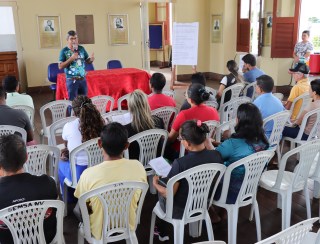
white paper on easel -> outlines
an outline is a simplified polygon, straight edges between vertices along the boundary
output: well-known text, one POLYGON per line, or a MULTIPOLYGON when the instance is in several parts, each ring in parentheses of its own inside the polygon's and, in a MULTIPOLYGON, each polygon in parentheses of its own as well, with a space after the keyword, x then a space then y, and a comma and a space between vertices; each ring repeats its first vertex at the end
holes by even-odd
POLYGON ((149 164, 154 171, 155 169, 156 174, 163 177, 166 177, 169 173, 171 169, 171 165, 162 157, 160 157, 150 160, 149 164))
POLYGON ((199 22, 187 23, 178 23, 174 22, 173 25, 172 53, 172 65, 197 65, 198 51, 198 44, 199 26, 199 22))

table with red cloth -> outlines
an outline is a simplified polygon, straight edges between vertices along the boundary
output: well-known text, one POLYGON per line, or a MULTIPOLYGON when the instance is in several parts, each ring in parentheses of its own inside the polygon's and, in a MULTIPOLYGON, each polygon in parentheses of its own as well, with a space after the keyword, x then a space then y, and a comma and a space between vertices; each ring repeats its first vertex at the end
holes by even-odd
MULTIPOLYGON (((114 109, 118 108, 117 107, 117 99, 124 95, 132 92, 136 89, 140 89, 146 93, 146 94, 150 94, 151 92, 149 84, 150 74, 145 71, 134 68, 122 68, 120 69, 112 69, 89 71, 87 72, 86 77, 89 98, 99 95, 107 95, 113 97, 115 100, 114 109)), ((66 83, 66 77, 64 73, 60 73, 57 77, 57 81, 56 98, 58 100, 68 99, 68 95, 66 83)))

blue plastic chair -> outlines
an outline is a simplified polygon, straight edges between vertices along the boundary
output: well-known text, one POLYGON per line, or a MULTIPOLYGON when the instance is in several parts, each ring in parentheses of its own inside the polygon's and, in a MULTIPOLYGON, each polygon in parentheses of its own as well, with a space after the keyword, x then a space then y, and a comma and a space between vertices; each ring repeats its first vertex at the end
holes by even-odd
POLYGON ((52 63, 48 65, 48 80, 53 83, 54 83, 49 86, 50 88, 53 92, 53 96, 54 96, 53 100, 55 100, 55 95, 57 79, 57 75, 60 73, 64 73, 64 70, 62 69, 60 70, 58 66, 58 63, 52 63))
POLYGON ((87 71, 91 71, 95 70, 94 67, 92 63, 85 63, 85 70, 87 71))
POLYGON ((107 69, 113 69, 122 68, 122 65, 120 61, 118 60, 111 60, 109 61, 108 61, 107 65, 107 69))

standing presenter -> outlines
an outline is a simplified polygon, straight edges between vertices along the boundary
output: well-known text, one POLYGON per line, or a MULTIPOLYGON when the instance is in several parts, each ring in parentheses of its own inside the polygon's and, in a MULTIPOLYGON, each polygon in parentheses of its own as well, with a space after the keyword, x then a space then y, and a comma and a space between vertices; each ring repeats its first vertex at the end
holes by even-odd
POLYGON ((85 68, 85 63, 92 63, 94 60, 94 53, 92 53, 90 58, 84 47, 78 44, 78 37, 76 31, 70 30, 67 34, 67 46, 63 48, 60 52, 59 59, 59 69, 64 69, 66 76, 66 83, 68 92, 69 100, 72 101, 76 96, 81 95, 87 95, 87 86, 85 76, 86 73, 85 68))

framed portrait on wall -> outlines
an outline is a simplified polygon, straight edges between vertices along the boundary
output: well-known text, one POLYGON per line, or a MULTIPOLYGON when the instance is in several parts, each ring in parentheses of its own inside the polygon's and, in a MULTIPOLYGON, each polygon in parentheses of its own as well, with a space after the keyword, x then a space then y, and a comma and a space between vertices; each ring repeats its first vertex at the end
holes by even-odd
POLYGON ((214 43, 222 43, 223 25, 223 15, 221 14, 217 15, 212 15, 211 24, 211 42, 214 43))
POLYGON ((129 44, 129 30, 128 15, 126 14, 108 14, 108 21, 109 37, 109 41, 110 45, 125 45, 129 44))
POLYGON ((39 47, 42 48, 61 48, 61 30, 60 17, 58 16, 37 16, 38 31, 39 39, 39 47))

